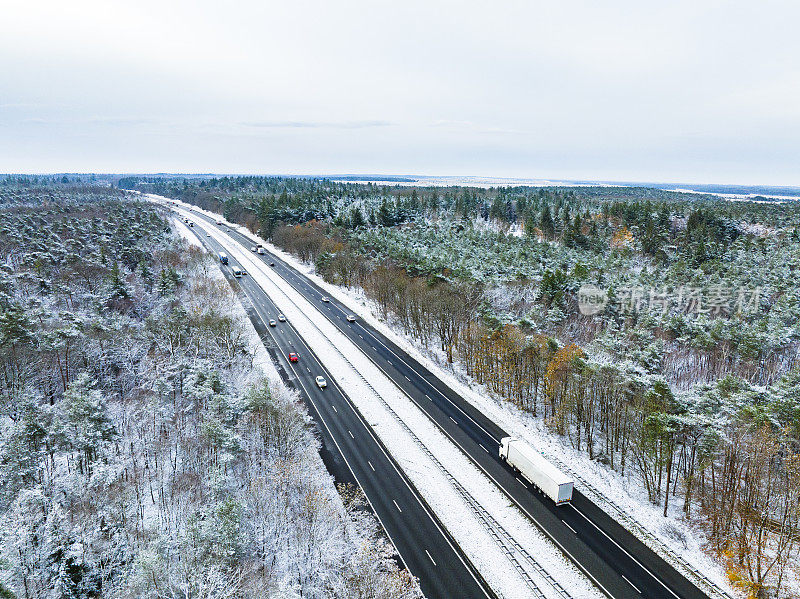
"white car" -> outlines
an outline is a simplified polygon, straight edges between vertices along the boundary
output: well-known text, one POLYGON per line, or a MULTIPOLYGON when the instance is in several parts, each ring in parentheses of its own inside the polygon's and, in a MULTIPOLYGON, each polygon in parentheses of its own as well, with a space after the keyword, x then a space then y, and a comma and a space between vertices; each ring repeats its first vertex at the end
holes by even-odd
POLYGON ((222 222, 218 220, 216 222, 217 225, 222 225, 222 222))
POLYGON ((346 320, 351 323, 356 321, 356 317, 354 315, 350 314, 349 313, 346 317, 346 320))
POLYGON ((327 297, 323 297, 322 296, 321 301, 325 303, 329 303, 330 301, 331 300, 327 297))
POLYGON ((281 322, 285 322, 286 320, 285 316, 283 314, 279 314, 278 316, 278 320, 281 322))
POLYGON ((263 247, 258 247, 257 249, 257 253, 263 255, 266 253, 263 247))
POLYGON ((269 326, 271 327, 275 327, 277 323, 276 322, 274 319, 270 319, 269 322, 269 326))
POLYGON ((326 387, 327 383, 324 377, 320 376, 315 377, 315 381, 318 387, 322 389, 326 387))
POLYGON ((251 250, 252 252, 256 252, 257 250, 255 246, 251 246, 251 250))

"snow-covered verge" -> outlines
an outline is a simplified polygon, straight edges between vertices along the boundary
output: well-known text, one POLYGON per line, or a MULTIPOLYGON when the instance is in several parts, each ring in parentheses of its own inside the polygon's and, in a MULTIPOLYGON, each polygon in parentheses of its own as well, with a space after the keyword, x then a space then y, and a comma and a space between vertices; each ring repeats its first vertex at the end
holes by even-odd
POLYGON ((679 500, 673 503, 667 518, 662 517, 661 508, 650 503, 641 485, 634 483, 628 478, 637 476, 630 468, 625 477, 607 466, 589 459, 584 453, 574 450, 566 439, 551 433, 536 419, 491 394, 482 386, 475 384, 458 365, 448 365, 443 352, 416 344, 410 337, 403 335, 400 328, 384 321, 377 316, 379 312, 360 290, 343 288, 328 284, 315 274, 313 265, 300 262, 293 256, 253 235, 242 226, 239 231, 262 243, 339 300, 350 306, 352 310, 416 358, 460 394, 484 412, 506 430, 527 440, 546 455, 576 476, 579 487, 614 517, 618 519, 652 548, 679 567, 684 563, 726 592, 733 593, 723 566, 703 550, 706 540, 702 530, 683 518, 679 500))
MULTIPOLYGON (((270 268, 213 226, 197 220, 195 227, 209 234, 225 247, 228 254, 245 268, 256 282, 265 290, 316 355, 323 359, 336 382, 347 394, 482 575, 502 597, 524 596, 532 592, 510 564, 503 548, 497 545, 464 498, 448 479, 447 472, 504 529, 564 588, 574 596, 583 598, 600 597, 600 593, 528 519, 510 504, 501 492, 370 360, 304 298, 270 268)), ((527 566, 538 587, 547 596, 558 597, 557 591, 531 566, 527 566)))
POLYGON ((361 500, 351 489, 339 494, 322 465, 304 408, 295 395, 282 384, 245 312, 212 260, 164 230, 165 220, 150 204, 126 203, 54 206, 49 192, 46 205, 1 214, 3 235, 15 234, 3 262, 16 268, 0 270, 4 340, 13 326, 14 338, 0 347, 3 364, 14 376, 3 384, 0 409, 0 595, 23 597, 317 597, 416 597, 416 585, 397 569, 373 518, 358 507, 361 500))

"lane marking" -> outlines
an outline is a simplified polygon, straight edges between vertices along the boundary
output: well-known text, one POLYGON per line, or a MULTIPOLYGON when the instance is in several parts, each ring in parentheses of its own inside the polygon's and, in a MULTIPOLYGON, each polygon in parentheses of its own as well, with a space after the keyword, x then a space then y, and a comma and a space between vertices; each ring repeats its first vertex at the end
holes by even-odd
POLYGON ((562 521, 571 531, 577 535, 577 531, 568 523, 566 521, 562 520, 562 521))
POLYGON ((335 405, 331 404, 332 409, 333 407, 334 412, 337 412, 338 414, 338 411, 335 405))
POLYGON ((438 566, 437 565, 435 561, 430 554, 426 548, 425 551, 425 552, 434 566, 438 566))
POLYGON ((354 440, 354 437, 351 431, 349 429, 348 432, 352 439, 353 438, 354 440))
POLYGON ((529 487, 517 477, 515 477, 516 479, 521 485, 527 489, 529 487))
POLYGON ((634 585, 624 574, 621 574, 622 578, 632 587, 641 595, 642 594, 639 588, 634 585))
POLYGON ((410 378, 408 376, 404 375, 404 376, 408 382, 411 382, 410 378))
POLYGON ((397 509, 401 514, 402 512, 402 510, 394 499, 392 500, 397 509))
POLYGON ((662 586, 673 596, 677 599, 682 599, 673 590, 668 587, 665 583, 646 567, 636 558, 618 543, 604 531, 595 523, 579 510, 570 502, 568 504, 572 508, 596 529, 636 563, 643 571, 647 573, 662 586))
POLYGON ((453 416, 449 416, 449 419, 454 423, 457 425, 458 425, 457 421, 453 418, 451 417, 453 416))
POLYGON ((478 445, 488 454, 490 452, 481 444, 478 445))
POLYGON ((371 462, 368 459, 368 464, 372 470, 374 473, 375 471, 375 469, 371 462))

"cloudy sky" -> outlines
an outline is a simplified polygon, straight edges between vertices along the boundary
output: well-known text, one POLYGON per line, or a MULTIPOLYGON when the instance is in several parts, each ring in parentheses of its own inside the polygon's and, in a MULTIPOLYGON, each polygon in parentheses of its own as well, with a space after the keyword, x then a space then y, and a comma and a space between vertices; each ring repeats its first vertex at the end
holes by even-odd
POLYGON ((800 3, 795 0, 718 0, 460 1, 148 0, 4 0, 0 22, 0 172, 87 172, 377 173, 800 185, 800 3))

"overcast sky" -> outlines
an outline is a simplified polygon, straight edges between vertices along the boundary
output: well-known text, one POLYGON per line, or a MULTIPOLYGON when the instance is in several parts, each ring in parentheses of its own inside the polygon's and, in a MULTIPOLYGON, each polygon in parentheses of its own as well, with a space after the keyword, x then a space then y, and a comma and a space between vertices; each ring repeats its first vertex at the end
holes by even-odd
POLYGON ((0 172, 86 172, 375 173, 800 185, 800 1, 710 1, 592 0, 393 1, 149 0, 4 0, 0 22, 0 172))

